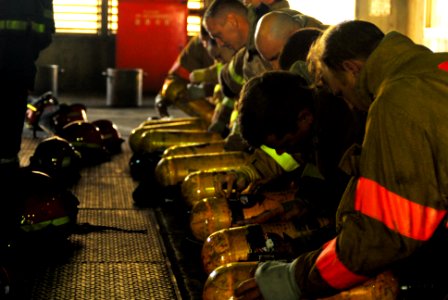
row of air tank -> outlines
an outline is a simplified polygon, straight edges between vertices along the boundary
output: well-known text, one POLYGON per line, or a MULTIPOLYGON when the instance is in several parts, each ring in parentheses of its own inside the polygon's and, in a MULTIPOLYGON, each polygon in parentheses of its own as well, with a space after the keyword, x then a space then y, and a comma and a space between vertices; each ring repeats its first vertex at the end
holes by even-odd
MULTIPOLYGON (((202 243, 202 267, 208 277, 203 287, 203 300, 232 299, 234 287, 244 280, 252 277, 259 262, 273 259, 285 261, 291 261, 300 254, 317 248, 334 236, 335 232, 333 218, 309 214, 308 205, 296 197, 299 186, 289 182, 280 189, 270 188, 251 189, 250 193, 229 193, 231 197, 224 195, 219 178, 229 172, 237 170, 250 161, 250 153, 241 151, 224 151, 225 142, 219 134, 207 131, 208 122, 196 117, 187 117, 174 119, 148 119, 132 130, 128 140, 133 153, 129 163, 132 177, 140 182, 133 196, 136 202, 152 202, 156 196, 154 190, 157 186, 162 192, 159 196, 164 198, 164 192, 174 188, 178 190, 178 195, 189 212, 189 229, 198 242, 202 243), (143 190, 149 186, 145 192, 136 193, 139 188, 143 190)), ((386 273, 379 276, 372 282, 329 298, 338 299, 363 299, 393 299, 397 291, 397 283, 391 274, 386 273)))

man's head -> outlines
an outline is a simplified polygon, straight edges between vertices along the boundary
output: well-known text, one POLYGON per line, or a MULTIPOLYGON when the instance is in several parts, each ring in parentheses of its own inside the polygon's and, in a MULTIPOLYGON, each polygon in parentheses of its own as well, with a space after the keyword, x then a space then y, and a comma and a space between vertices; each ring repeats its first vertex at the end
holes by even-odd
POLYGON ((219 47, 215 39, 211 38, 203 25, 201 25, 200 38, 203 46, 207 51, 212 58, 217 61, 222 63, 226 63, 229 62, 233 55, 234 55, 235 51, 227 47, 219 47))
POLYGON ((226 46, 236 51, 244 47, 249 40, 249 36, 250 26, 248 18, 248 9, 243 3, 238 0, 215 0, 207 9, 204 14, 203 23, 210 36, 216 40, 219 46, 226 46))
POLYGON ((305 86, 308 85, 301 77, 290 72, 282 71, 268 71, 249 80, 244 86, 240 98, 238 119, 242 136, 251 146, 258 147, 263 144, 275 149, 279 153, 287 152, 292 153, 302 152, 302 150, 308 148, 311 142, 312 136, 312 128, 314 121, 314 115, 313 94, 311 90, 305 86))
POLYGON ((315 66, 323 85, 327 86, 335 95, 343 97, 348 104, 362 110, 368 110, 370 102, 356 89, 359 78, 361 72, 367 59, 384 37, 384 33, 376 26, 370 22, 355 20, 357 21, 347 21, 331 27, 327 29, 314 45, 310 51, 309 58, 311 64, 315 66))
POLYGON ((323 32, 321 29, 315 28, 302 28, 291 35, 286 42, 280 54, 279 61, 279 65, 282 70, 289 70, 294 63, 298 61, 306 62, 309 51, 312 45, 323 32))
POLYGON ((257 50, 264 60, 268 61, 272 65, 273 69, 279 69, 279 64, 278 62, 280 54, 287 40, 293 33, 301 28, 301 24, 291 16, 283 12, 277 11, 268 13, 261 17, 257 24, 255 32, 255 45, 257 50))

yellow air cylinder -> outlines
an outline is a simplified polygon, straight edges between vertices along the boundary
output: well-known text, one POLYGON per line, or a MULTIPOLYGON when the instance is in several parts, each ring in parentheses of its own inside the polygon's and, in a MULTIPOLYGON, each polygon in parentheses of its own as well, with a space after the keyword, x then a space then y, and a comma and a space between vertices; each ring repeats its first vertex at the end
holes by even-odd
POLYGON ((363 283, 348 290, 339 293, 333 296, 319 299, 317 300, 395 300, 398 298, 399 288, 398 282, 392 272, 387 271, 377 275, 377 276, 363 283))
POLYGON ((223 138, 217 133, 209 132, 202 130, 192 130, 170 129, 156 129, 154 130, 150 130, 143 133, 139 146, 139 151, 147 153, 158 151, 163 151, 172 146, 177 145, 189 145, 206 142, 219 141, 223 138))
POLYGON ((186 84, 181 81, 173 79, 166 79, 162 87, 161 94, 165 98, 173 103, 180 109, 190 116, 198 117, 210 124, 214 113, 214 105, 204 98, 192 99, 189 95, 186 84))
POLYGON ((200 124, 196 122, 186 121, 177 121, 175 122, 146 125, 134 128, 131 132, 128 141, 132 151, 137 152, 139 149, 140 144, 145 133, 150 130, 161 129, 176 129, 183 130, 187 129, 192 130, 192 129, 197 130, 206 130, 200 124))
POLYGON ((155 175, 158 182, 163 186, 173 186, 181 183, 190 173, 202 170, 217 170, 227 168, 236 168, 236 167, 244 164, 248 156, 243 152, 226 152, 224 153, 215 153, 192 155, 171 156, 162 158, 156 166, 155 175))
MULTIPOLYGON (((259 262, 238 262, 236 263, 230 263, 219 267, 210 273, 204 285, 203 292, 203 300, 223 300, 234 299, 234 291, 240 283, 248 279, 253 278, 259 262)), ((320 298, 316 300, 396 300, 398 296, 399 288, 398 282, 394 275, 390 271, 386 271, 367 281, 359 285, 330 297, 320 298)))
POLYGON ((187 114, 192 116, 196 116, 203 120, 208 124, 210 124, 214 114, 215 106, 206 99, 205 98, 197 99, 180 100, 173 102, 176 106, 187 114))
POLYGON ((180 117, 178 118, 172 118, 152 119, 143 121, 138 127, 142 127, 148 125, 159 125, 172 123, 179 122, 188 122, 196 124, 202 128, 207 128, 207 124, 201 119, 198 117, 180 117))
POLYGON ((233 299, 234 293, 234 289, 242 282, 249 278, 253 277, 258 264, 258 262, 239 262, 235 263, 230 263, 219 267, 210 273, 204 285, 203 292, 203 300, 226 300, 233 299))
POLYGON ((201 143, 190 145, 180 145, 172 146, 166 149, 163 154, 163 157, 178 155, 200 154, 209 153, 220 153, 224 152, 225 141, 221 139, 221 141, 201 143))
POLYGON ((256 261, 270 259, 282 259, 291 260, 301 253, 325 242, 333 236, 326 234, 320 234, 320 229, 331 226, 332 222, 326 218, 319 218, 303 224, 291 221, 248 225, 222 229, 211 234, 206 240, 203 245, 201 255, 204 269, 208 274, 218 267, 227 263, 249 261, 256 261), (313 240, 313 235, 319 235, 319 237, 313 240))
POLYGON ((292 202, 295 196, 295 192, 290 192, 267 192, 262 195, 246 195, 243 197, 253 196, 259 199, 250 206, 246 207, 239 201, 228 200, 223 197, 212 197, 203 199, 195 204, 191 210, 190 223, 192 233, 199 241, 205 241, 210 234, 222 229, 239 226, 243 223, 262 215, 266 215, 270 212, 276 212, 271 216, 280 217, 284 209, 282 204, 288 202, 292 202))
POLYGON ((181 185, 181 192, 185 202, 187 206, 191 207, 202 199, 216 196, 216 185, 215 179, 217 175, 221 174, 225 174, 229 171, 239 169, 238 168, 229 168, 223 169, 218 171, 212 170, 199 171, 191 173, 184 179, 181 185))

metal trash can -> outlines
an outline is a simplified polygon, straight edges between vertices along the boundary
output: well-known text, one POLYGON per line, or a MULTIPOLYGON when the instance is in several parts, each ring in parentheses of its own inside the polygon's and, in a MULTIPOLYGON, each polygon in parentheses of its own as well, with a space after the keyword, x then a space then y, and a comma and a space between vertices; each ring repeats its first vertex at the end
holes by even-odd
POLYGON ((107 100, 106 105, 113 107, 136 107, 142 106, 143 73, 143 69, 118 69, 108 68, 104 74, 107 78, 107 100))
POLYGON ((54 97, 58 97, 58 74, 63 71, 59 69, 59 65, 50 64, 48 65, 41 65, 37 66, 37 70, 34 88, 33 94, 40 95, 46 92, 51 91, 54 97))

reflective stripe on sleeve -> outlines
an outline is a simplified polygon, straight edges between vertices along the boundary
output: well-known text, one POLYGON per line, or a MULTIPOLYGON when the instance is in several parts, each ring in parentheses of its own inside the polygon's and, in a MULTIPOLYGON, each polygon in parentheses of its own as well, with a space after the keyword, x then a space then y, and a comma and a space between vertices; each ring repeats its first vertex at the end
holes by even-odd
POLYGON ((229 64, 228 70, 231 78, 232 78, 233 81, 240 85, 244 85, 245 81, 244 78, 240 75, 236 73, 234 64, 234 60, 231 60, 229 64))
POLYGON ((447 71, 448 73, 448 61, 441 63, 438 65, 438 68, 444 71, 447 71))
POLYGON ((26 31, 29 29, 38 33, 44 33, 46 28, 45 24, 20 20, 0 20, 0 30, 22 31, 26 31))
POLYGON ((339 259, 336 252, 337 239, 335 238, 324 245, 323 250, 316 260, 316 266, 322 278, 331 286, 336 289, 342 290, 359 283, 366 281, 369 277, 358 275, 350 271, 346 267, 339 259))
POLYGON ((381 222, 390 229, 399 233, 404 236, 418 240, 428 240, 433 234, 436 229, 447 214, 447 210, 439 210, 416 203, 402 197, 388 190, 376 182, 367 178, 361 177, 358 181, 356 190, 355 201, 355 209, 368 216, 381 222))
POLYGON ((263 144, 260 148, 271 157, 281 166, 284 171, 289 172, 290 172, 298 168, 300 165, 291 155, 287 153, 283 153, 279 156, 275 150, 275 149, 270 148, 263 144))

